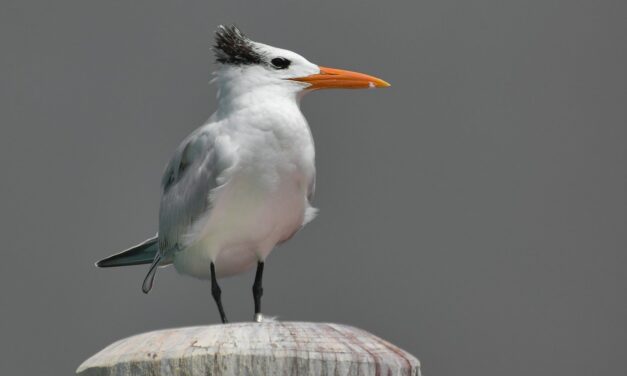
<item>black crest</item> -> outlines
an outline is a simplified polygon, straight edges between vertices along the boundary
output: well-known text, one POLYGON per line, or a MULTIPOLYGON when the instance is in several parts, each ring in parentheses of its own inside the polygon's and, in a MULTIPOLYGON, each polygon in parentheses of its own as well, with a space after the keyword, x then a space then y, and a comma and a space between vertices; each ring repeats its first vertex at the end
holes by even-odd
POLYGON ((220 25, 216 33, 216 43, 213 49, 218 63, 239 65, 243 64, 245 65, 258 64, 262 62, 262 56, 254 50, 251 40, 247 37, 235 26, 226 26, 220 25))

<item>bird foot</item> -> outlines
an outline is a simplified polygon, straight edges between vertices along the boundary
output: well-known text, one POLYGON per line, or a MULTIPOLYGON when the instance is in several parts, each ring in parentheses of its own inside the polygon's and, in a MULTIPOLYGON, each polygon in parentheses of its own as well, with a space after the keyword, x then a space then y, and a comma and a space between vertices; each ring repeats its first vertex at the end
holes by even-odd
POLYGON ((277 317, 275 316, 265 316, 260 313, 256 313, 258 314, 255 314, 254 321, 259 323, 264 322, 273 322, 277 321, 277 317))

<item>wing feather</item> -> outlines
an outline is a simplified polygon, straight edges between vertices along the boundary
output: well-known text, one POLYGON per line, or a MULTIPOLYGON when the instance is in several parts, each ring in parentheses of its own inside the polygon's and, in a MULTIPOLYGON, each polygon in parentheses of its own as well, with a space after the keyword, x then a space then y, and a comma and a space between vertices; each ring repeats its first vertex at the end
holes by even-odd
POLYGON ((163 190, 159 216, 159 251, 166 259, 174 252, 185 247, 187 236, 194 225, 199 219, 208 217, 212 208, 212 202, 213 192, 227 181, 225 174, 233 162, 226 148, 222 145, 214 127, 206 126, 193 133, 183 141, 168 164, 162 180, 162 186, 163 190))

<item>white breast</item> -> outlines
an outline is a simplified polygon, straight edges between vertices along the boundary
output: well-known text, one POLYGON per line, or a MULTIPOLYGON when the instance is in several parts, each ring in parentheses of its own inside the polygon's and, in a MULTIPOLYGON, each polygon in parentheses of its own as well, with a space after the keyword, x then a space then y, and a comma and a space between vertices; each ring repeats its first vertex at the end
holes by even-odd
POLYGON ((289 238, 314 216, 315 210, 308 205, 307 194, 315 173, 313 141, 308 127, 298 108, 276 107, 270 105, 263 108, 266 114, 263 118, 253 107, 248 111, 242 111, 225 122, 224 126, 237 156, 237 162, 227 182, 215 196, 210 216, 204 223, 196 242, 183 251, 177 253, 174 259, 174 265, 180 272, 202 278, 209 278, 210 262, 215 261, 217 276, 227 276, 243 272, 255 266, 258 260, 264 260, 277 244, 289 238), (267 116, 273 110, 279 110, 272 116, 267 116))

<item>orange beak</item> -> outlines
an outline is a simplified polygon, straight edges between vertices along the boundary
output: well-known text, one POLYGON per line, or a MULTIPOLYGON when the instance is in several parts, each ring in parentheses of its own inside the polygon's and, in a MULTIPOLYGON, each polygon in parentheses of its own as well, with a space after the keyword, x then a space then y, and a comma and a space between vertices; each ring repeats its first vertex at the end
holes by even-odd
POLYGON ((360 73, 339 69, 324 67, 320 67, 320 73, 298 78, 292 78, 291 80, 307 83, 311 85, 308 89, 324 89, 337 88, 354 89, 377 88, 383 88, 391 86, 390 84, 385 81, 375 77, 360 73))

